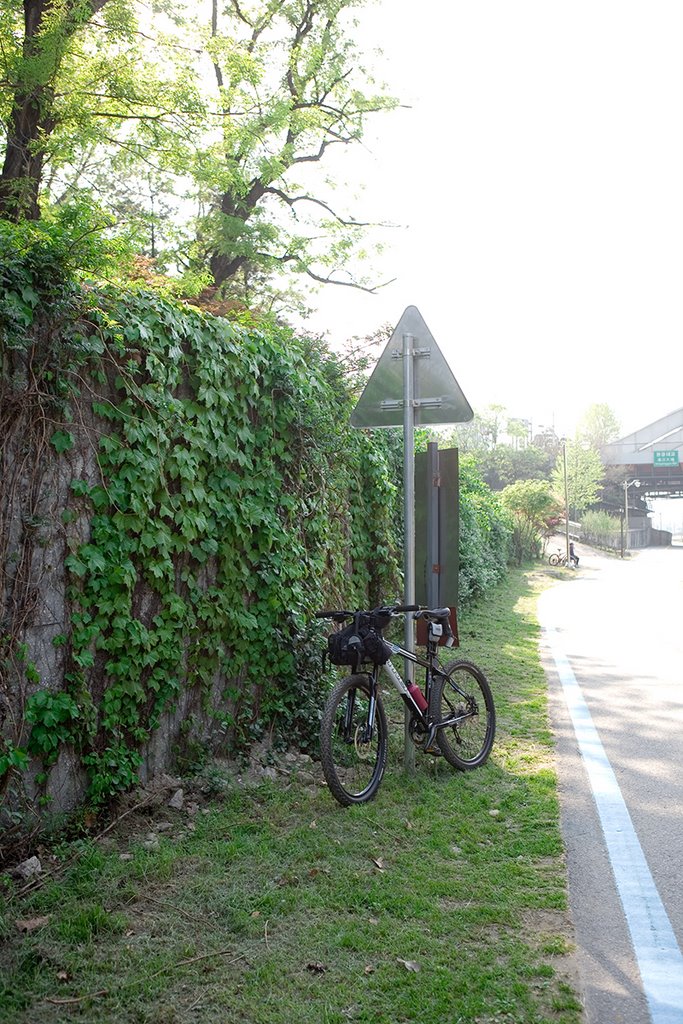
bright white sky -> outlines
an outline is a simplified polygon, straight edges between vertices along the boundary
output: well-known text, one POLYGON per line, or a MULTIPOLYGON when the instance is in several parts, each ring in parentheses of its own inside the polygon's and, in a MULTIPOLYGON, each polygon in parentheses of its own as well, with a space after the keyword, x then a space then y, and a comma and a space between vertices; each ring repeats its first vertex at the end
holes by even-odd
POLYGON ((383 219, 403 226, 386 233, 388 248, 376 265, 376 280, 398 279, 373 297, 345 288, 322 289, 312 325, 336 342, 397 322, 406 306, 417 305, 475 412, 495 402, 537 426, 553 424, 558 434, 571 433, 589 405, 604 401, 614 409, 625 434, 683 405, 683 6, 679 0, 424 0, 385 0, 361 13, 363 44, 384 49, 377 73, 411 109, 379 117, 362 153, 344 154, 343 173, 351 191, 364 179, 365 193, 351 208, 359 219, 383 219))

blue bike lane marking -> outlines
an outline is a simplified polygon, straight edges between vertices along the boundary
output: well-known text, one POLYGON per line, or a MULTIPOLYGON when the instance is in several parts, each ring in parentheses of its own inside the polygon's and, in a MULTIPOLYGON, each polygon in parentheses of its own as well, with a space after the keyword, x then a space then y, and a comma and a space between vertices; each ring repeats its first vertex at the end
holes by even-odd
POLYGON ((597 809, 618 891, 630 933, 643 986, 653 1024, 681 1024, 683 1020, 683 958, 667 914, 651 873, 616 778, 568 659, 561 647, 559 635, 555 629, 544 627, 544 633, 557 670, 597 809))

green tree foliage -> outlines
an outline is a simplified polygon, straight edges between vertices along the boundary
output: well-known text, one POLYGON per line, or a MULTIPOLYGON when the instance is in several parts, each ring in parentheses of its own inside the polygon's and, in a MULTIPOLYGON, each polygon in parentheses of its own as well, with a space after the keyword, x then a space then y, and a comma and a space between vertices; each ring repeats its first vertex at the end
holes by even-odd
POLYGON ((589 407, 578 426, 577 438, 588 443, 591 447, 597 451, 603 446, 617 439, 620 432, 620 423, 613 410, 605 403, 598 403, 589 407))
MULTIPOLYGON (((0 176, 0 213, 16 221, 41 217, 41 189, 60 201, 59 188, 68 167, 79 191, 84 190, 106 207, 106 196, 97 195, 99 182, 93 172, 94 158, 114 160, 110 181, 138 165, 152 170, 178 151, 179 141, 196 139, 196 118, 202 114, 202 105, 194 86, 195 76, 187 53, 159 31, 150 47, 138 27, 134 0, 25 0, 21 6, 9 0, 0 0, 0 74, 0 113, 5 130, 3 167, 0 176)), ((158 15, 162 4, 157 3, 152 10, 158 15)))
POLYGON ((474 415, 471 421, 459 425, 453 430, 451 435, 453 442, 463 454, 471 454, 480 458, 495 449, 504 421, 504 408, 499 405, 493 405, 474 415))
MULTIPOLYGON (((578 516, 598 500, 604 473, 599 453, 582 440, 566 441, 566 462, 567 494, 570 518, 578 516)), ((564 506, 564 480, 565 462, 563 454, 559 454, 552 475, 553 492, 560 503, 564 506)))
POLYGON ((46 144, 54 132, 57 122, 57 79, 66 51, 83 26, 106 4, 107 0, 65 0, 50 4, 43 0, 26 0, 20 5, 5 0, 0 7, 0 30, 3 44, 0 48, 0 77, 3 84, 2 113, 6 136, 3 168, 0 177, 0 212, 17 220, 24 218, 35 219, 39 218, 38 192, 43 172, 46 144))
POLYGON ((529 424, 525 421, 510 417, 501 405, 492 405, 474 416, 469 423, 458 425, 450 434, 451 442, 464 454, 470 454, 475 457, 484 481, 494 490, 498 491, 520 479, 549 479, 557 449, 548 448, 535 437, 533 445, 529 441, 529 424))
POLYGON ((548 525, 548 520, 556 516, 560 510, 557 500, 551 490, 550 484, 546 481, 520 480, 506 487, 501 494, 502 503, 512 512, 523 516, 541 531, 548 525))
POLYGON ((368 116, 394 106, 394 102, 378 91, 367 93, 372 79, 354 40, 353 12, 361 6, 360 0, 262 0, 247 7, 234 0, 222 5, 212 0, 211 38, 206 46, 214 67, 218 91, 217 112, 220 118, 220 138, 199 153, 194 172, 212 210, 202 222, 201 240, 217 286, 238 276, 243 281, 256 271, 271 271, 290 266, 319 282, 352 283, 346 266, 362 235, 362 225, 336 211, 311 177, 311 168, 322 161, 329 149, 360 142, 368 116))
POLYGON ((499 443, 490 452, 478 455, 478 462, 481 467, 483 480, 494 490, 498 491, 519 480, 548 480, 554 460, 547 452, 532 445, 518 449, 508 444, 499 443))
POLYGON ((520 480, 505 488, 501 494, 501 502, 512 514, 514 521, 512 544, 513 557, 518 564, 541 555, 544 541, 558 521, 560 507, 553 493, 549 482, 537 480, 520 480))
POLYGON ((117 233, 134 233, 140 252, 191 273, 198 283, 221 285, 247 302, 264 293, 268 279, 303 274, 318 281, 362 286, 348 271, 368 227, 332 205, 330 185, 317 167, 327 165, 330 150, 360 142, 369 116, 396 105, 375 84, 355 41, 358 31, 355 16, 364 0, 262 0, 249 4, 211 0, 210 6, 155 0, 150 8, 127 0, 0 0, 0 117, 4 130, 4 162, 0 176, 0 215, 13 220, 37 219, 48 209, 82 196, 115 218, 117 233))

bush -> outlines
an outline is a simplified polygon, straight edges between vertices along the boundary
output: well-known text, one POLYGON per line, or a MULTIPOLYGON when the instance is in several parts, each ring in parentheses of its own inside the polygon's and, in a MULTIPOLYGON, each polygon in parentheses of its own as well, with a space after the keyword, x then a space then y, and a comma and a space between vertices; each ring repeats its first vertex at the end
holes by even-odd
POLYGON ((616 548, 621 545, 622 531, 620 519, 604 511, 588 511, 582 516, 581 529, 581 539, 601 547, 616 548))
POLYGON ((502 504, 513 514, 512 557, 516 564, 520 565, 527 561, 540 558, 543 550, 543 541, 558 510, 557 502, 553 496, 548 482, 539 480, 522 480, 514 483, 504 489, 501 495, 502 504))
POLYGON ((512 519, 498 498, 482 480, 473 457, 466 456, 460 460, 460 550, 459 601, 462 606, 481 596, 503 578, 507 570, 513 526, 512 519))

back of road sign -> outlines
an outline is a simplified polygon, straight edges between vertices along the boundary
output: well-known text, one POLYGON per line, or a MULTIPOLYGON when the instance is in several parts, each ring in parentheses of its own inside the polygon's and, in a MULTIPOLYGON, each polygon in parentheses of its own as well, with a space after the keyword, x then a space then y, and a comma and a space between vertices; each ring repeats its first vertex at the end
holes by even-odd
POLYGON ((415 425, 462 423, 473 418, 473 412, 441 351, 417 308, 409 305, 404 312, 381 356, 351 416, 351 426, 358 428, 403 426, 404 422, 403 369, 404 335, 412 335, 414 355, 414 383, 413 404, 415 425))

